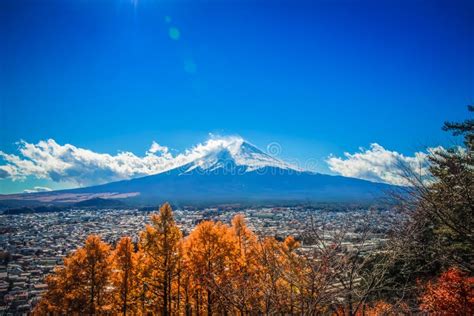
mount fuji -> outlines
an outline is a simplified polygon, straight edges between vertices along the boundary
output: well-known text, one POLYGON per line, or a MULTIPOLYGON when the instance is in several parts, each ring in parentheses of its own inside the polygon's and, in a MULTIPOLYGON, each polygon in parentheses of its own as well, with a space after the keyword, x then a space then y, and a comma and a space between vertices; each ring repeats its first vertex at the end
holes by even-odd
POLYGON ((168 169, 152 175, 94 186, 43 193, 28 194, 28 199, 35 197, 43 202, 62 203, 92 199, 122 199, 133 204, 155 204, 167 201, 174 203, 266 203, 309 202, 366 202, 380 197, 393 186, 352 178, 327 175, 304 170, 268 154, 242 139, 235 137, 222 142, 208 150, 202 150, 187 156, 168 169))

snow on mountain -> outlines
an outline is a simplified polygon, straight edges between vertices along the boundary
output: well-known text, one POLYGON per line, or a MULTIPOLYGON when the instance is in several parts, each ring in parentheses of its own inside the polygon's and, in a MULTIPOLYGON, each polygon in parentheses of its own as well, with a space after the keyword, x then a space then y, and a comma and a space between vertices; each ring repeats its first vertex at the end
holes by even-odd
POLYGON ((213 140, 213 143, 206 143, 207 150, 200 150, 202 154, 186 164, 184 169, 184 173, 190 172, 196 169, 203 171, 213 171, 220 168, 227 169, 237 169, 240 171, 249 172, 268 167, 273 167, 288 170, 303 171, 298 168, 266 153, 239 137, 228 137, 213 140))

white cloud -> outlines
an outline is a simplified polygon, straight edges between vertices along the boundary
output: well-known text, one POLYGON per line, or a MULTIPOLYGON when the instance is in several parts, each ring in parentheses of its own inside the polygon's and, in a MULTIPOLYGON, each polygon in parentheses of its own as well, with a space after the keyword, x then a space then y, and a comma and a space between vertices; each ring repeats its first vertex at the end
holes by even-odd
POLYGON ((152 154, 160 153, 162 155, 169 155, 169 148, 165 146, 163 146, 154 141, 153 141, 151 146, 147 152, 147 153, 152 154))
POLYGON ((36 186, 32 189, 26 189, 25 188, 24 193, 33 193, 44 192, 48 192, 52 191, 52 189, 48 187, 36 186))
POLYGON ((412 170, 422 177, 428 175, 428 157, 431 152, 438 150, 443 150, 442 147, 432 148, 428 148, 427 152, 417 152, 412 156, 406 156, 395 151, 391 151, 386 149, 377 143, 372 143, 369 149, 360 148, 360 152, 352 154, 347 152, 344 153, 344 157, 338 157, 330 156, 326 161, 331 171, 344 176, 358 178, 377 182, 381 182, 398 185, 406 185, 408 184, 404 176, 404 173, 401 167, 408 168, 412 170))
POLYGON ((69 144, 60 145, 53 139, 41 141, 35 144, 24 141, 19 142, 18 155, 6 153, 0 150, 0 161, 2 160, 6 163, 0 166, 0 178, 8 178, 14 181, 21 181, 29 177, 34 177, 40 179, 48 179, 58 182, 72 182, 81 186, 99 184, 136 177, 155 174, 181 166, 210 153, 224 148, 237 141, 243 141, 240 137, 235 136, 223 137, 218 137, 211 135, 209 140, 185 151, 185 152, 174 156, 170 153, 168 147, 161 145, 154 141, 143 156, 138 156, 131 152, 120 152, 114 155, 96 152, 69 144))

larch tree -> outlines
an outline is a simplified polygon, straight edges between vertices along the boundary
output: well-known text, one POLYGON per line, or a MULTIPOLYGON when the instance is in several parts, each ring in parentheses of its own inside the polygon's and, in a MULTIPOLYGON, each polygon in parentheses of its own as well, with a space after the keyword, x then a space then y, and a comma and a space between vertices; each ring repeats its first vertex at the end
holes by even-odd
POLYGON ((78 279, 79 275, 76 265, 71 264, 71 256, 64 259, 64 266, 56 267, 53 273, 45 278, 45 282, 47 285, 47 291, 43 294, 41 299, 33 311, 33 315, 60 314, 64 314, 80 310, 80 307, 85 305, 86 301, 85 297, 76 295, 80 284, 78 279))
POLYGON ((284 289, 287 294, 285 300, 280 303, 285 303, 284 311, 285 313, 294 314, 298 311, 298 293, 302 294, 301 274, 303 273, 302 262, 302 258, 295 252, 300 246, 300 242, 291 236, 288 236, 283 242, 282 247, 281 266, 283 270, 283 282, 284 289))
POLYGON ((284 281, 284 274, 285 276, 283 257, 283 248, 282 244, 272 237, 268 237, 258 242, 260 246, 259 261, 261 268, 261 280, 260 280, 262 295, 261 301, 262 312, 267 315, 283 313, 284 307, 285 306, 283 302, 287 297, 286 286, 286 281, 284 281))
POLYGON ((47 277, 46 282, 49 288, 35 310, 38 315, 51 313, 56 314, 78 314, 93 315, 110 312, 111 308, 110 293, 108 286, 110 282, 111 269, 110 264, 110 246, 102 241, 98 235, 90 235, 87 239, 84 246, 74 251, 71 255, 64 259, 64 266, 56 269, 54 274, 47 277))
POLYGON ((114 288, 113 297, 114 312, 124 314, 122 315, 132 314, 136 314, 138 309, 139 287, 137 275, 138 264, 137 259, 137 255, 134 250, 134 245, 130 237, 122 237, 117 244, 115 249, 112 254, 112 273, 111 282, 114 288))
POLYGON ((185 241, 185 250, 187 266, 190 272, 194 277, 193 283, 195 287, 194 308, 196 313, 207 312, 208 315, 212 315, 216 311, 227 311, 233 309, 232 302, 225 288, 230 275, 235 272, 230 268, 238 250, 234 237, 229 227, 219 222, 215 223, 210 221, 205 221, 198 224, 185 241))
POLYGON ((261 281, 262 268, 259 261, 259 254, 260 250, 257 236, 247 227, 243 214, 237 214, 232 220, 231 232, 236 240, 237 250, 236 255, 232 267, 234 271, 230 276, 228 288, 229 288, 229 297, 242 315, 250 313, 255 313, 261 310, 260 305, 262 294, 262 286, 265 286, 261 281))
POLYGON ((96 235, 92 235, 87 238, 83 251, 78 254, 78 259, 82 266, 82 287, 88 295, 88 301, 86 304, 85 311, 92 315, 103 312, 110 311, 111 307, 110 302, 110 294, 107 289, 111 273, 110 256, 110 246, 102 241, 100 237, 96 235))
POLYGON ((144 278, 143 280, 155 299, 156 311, 165 316, 172 314, 173 298, 173 284, 177 279, 180 256, 179 245, 182 238, 182 234, 173 217, 171 206, 166 202, 160 209, 159 215, 155 214, 151 216, 151 225, 147 225, 145 229, 140 236, 140 250, 143 255, 142 267, 149 271, 142 274, 144 278))

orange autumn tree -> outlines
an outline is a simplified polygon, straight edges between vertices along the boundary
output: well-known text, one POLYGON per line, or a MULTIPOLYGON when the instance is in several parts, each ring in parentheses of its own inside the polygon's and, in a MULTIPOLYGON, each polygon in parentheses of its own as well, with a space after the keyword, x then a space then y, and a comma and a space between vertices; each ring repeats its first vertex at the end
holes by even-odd
POLYGON ((281 312, 282 301, 286 298, 286 294, 283 290, 282 282, 284 273, 281 260, 283 252, 281 243, 280 243, 274 238, 268 237, 259 242, 260 246, 260 252, 259 259, 261 270, 261 282, 263 285, 261 289, 262 301, 261 303, 263 312, 267 315, 281 312))
POLYGON ((436 281, 428 283, 425 291, 421 298, 421 302, 420 309, 425 312, 435 315, 474 315, 474 277, 471 277, 456 268, 451 268, 442 274, 436 281))
POLYGON ((214 312, 223 311, 227 311, 231 309, 231 301, 224 290, 231 275, 235 271, 232 268, 238 250, 236 242, 229 227, 219 222, 215 223, 210 221, 205 221, 196 226, 189 236, 186 239, 184 244, 185 250, 185 260, 188 271, 193 277, 192 283, 194 287, 193 312, 198 314, 205 313, 211 316, 214 312))
POLYGON ((110 263, 110 247, 105 243, 96 235, 92 235, 87 238, 84 246, 78 249, 69 256, 64 259, 64 267, 56 268, 54 274, 45 278, 49 288, 33 313, 39 315, 52 313, 57 314, 70 314, 85 313, 92 315, 111 311, 110 294, 107 287, 109 284, 111 272, 110 263))
POLYGON ((243 214, 236 214, 232 220, 231 232, 236 243, 237 249, 236 256, 232 264, 233 272, 230 276, 227 289, 227 295, 232 303, 241 314, 255 313, 261 310, 260 304, 262 297, 262 291, 263 283, 261 266, 259 261, 260 249, 257 236, 247 227, 243 214))
POLYGON ((147 225, 145 229, 140 235, 141 269, 141 280, 146 286, 145 293, 141 294, 150 298, 154 306, 149 306, 150 311, 159 313, 165 316, 174 313, 173 306, 177 306, 173 302, 176 298, 178 290, 173 294, 173 284, 177 282, 178 270, 180 259, 180 242, 182 238, 182 234, 174 220, 171 207, 167 202, 160 209, 159 215, 153 214, 151 217, 151 225, 147 225))
POLYGON ((96 235, 92 235, 87 238, 83 251, 84 264, 83 277, 83 288, 87 294, 88 301, 86 310, 89 310, 90 314, 95 314, 110 310, 110 299, 107 289, 111 273, 110 260, 110 246, 102 241, 100 237, 96 235))
POLYGON ((79 271, 78 266, 72 258, 73 254, 69 257, 64 259, 64 266, 56 267, 53 274, 47 276, 45 282, 48 286, 47 292, 43 294, 41 300, 35 308, 33 312, 34 315, 58 314, 62 314, 74 311, 79 311, 80 309, 85 303, 84 297, 79 297, 76 293, 79 282, 79 271))
POLYGON ((291 236, 289 236, 284 241, 281 248, 282 250, 281 264, 283 272, 281 285, 285 293, 286 299, 279 304, 285 304, 282 307, 284 313, 293 314, 297 312, 298 299, 297 297, 298 293, 302 293, 304 290, 301 283, 303 270, 301 259, 303 259, 297 255, 296 251, 300 246, 299 242, 291 236))
POLYGON ((112 254, 112 271, 111 282, 114 290, 112 300, 114 313, 120 313, 124 315, 131 314, 136 314, 138 309, 137 303, 139 295, 139 282, 137 272, 138 266, 137 255, 134 250, 134 246, 130 237, 121 238, 112 254))

